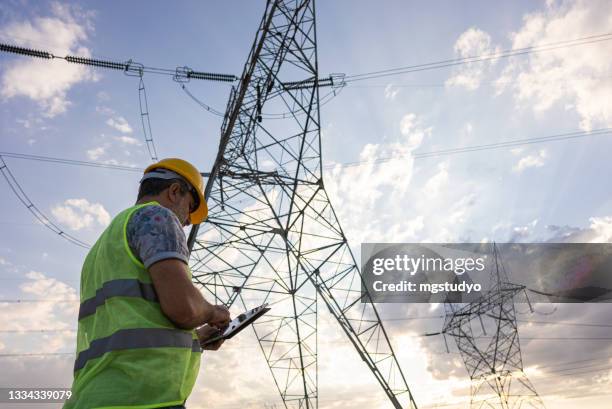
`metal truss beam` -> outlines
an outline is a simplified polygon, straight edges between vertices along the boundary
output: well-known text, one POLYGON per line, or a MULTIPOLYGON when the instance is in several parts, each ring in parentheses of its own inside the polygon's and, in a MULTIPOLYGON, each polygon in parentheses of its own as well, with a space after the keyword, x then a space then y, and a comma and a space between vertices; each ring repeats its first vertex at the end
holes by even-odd
POLYGON ((222 127, 219 152, 206 186, 209 214, 207 223, 191 230, 190 239, 192 277, 209 298, 229 306, 238 301, 244 308, 267 302, 273 307, 269 315, 253 324, 262 351, 286 408, 318 408, 317 303, 319 298, 335 318, 363 361, 372 372, 394 408, 417 408, 376 308, 367 294, 362 302, 361 285, 362 277, 324 187, 322 172, 319 100, 319 88, 334 86, 333 78, 319 81, 317 57, 315 2, 311 0, 268 1, 238 88, 232 89, 222 127), (291 112, 281 116, 277 112, 291 112))

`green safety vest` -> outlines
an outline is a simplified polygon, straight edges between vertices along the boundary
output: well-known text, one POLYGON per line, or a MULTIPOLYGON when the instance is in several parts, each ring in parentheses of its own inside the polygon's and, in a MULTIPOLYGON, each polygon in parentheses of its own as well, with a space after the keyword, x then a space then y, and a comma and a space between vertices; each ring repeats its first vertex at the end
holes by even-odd
POLYGON ((150 275, 141 262, 132 254, 127 241, 126 229, 128 221, 135 210, 148 205, 159 205, 156 201, 128 208, 116 216, 87 255, 81 274, 80 298, 81 302, 78 321, 77 349, 71 398, 64 404, 64 409, 120 408, 145 409, 183 404, 193 388, 199 370, 201 350, 195 331, 178 329, 162 312, 150 275))

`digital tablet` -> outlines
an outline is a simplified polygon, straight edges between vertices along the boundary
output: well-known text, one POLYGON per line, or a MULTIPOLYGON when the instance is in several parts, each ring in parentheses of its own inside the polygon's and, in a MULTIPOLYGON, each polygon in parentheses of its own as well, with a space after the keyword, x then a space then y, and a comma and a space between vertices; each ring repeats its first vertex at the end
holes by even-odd
POLYGON ((229 324, 225 331, 221 334, 208 340, 201 345, 207 345, 218 341, 221 339, 230 339, 271 309, 266 306, 269 304, 265 303, 262 305, 247 311, 234 318, 229 324))

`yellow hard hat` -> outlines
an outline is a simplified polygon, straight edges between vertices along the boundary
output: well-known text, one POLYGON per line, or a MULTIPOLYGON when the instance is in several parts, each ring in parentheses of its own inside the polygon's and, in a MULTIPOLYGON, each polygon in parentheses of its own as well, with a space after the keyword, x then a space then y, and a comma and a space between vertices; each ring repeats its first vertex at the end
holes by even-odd
POLYGON ((145 174, 159 168, 168 169, 178 174, 188 181, 195 190, 199 198, 199 205, 190 215, 190 222, 193 224, 201 224, 207 217, 208 213, 208 209, 204 194, 203 178, 199 171, 191 164, 184 160, 176 158, 168 158, 160 160, 160 161, 147 167, 144 172, 145 174))

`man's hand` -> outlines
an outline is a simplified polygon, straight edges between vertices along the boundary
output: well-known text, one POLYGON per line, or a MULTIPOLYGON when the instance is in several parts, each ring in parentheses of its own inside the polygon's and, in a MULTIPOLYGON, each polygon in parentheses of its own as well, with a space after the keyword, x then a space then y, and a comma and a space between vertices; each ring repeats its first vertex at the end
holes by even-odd
POLYGON ((225 330, 229 324, 231 320, 229 310, 225 306, 221 305, 213 305, 213 313, 210 319, 207 324, 220 330, 225 330))
POLYGON ((211 350, 215 351, 219 349, 223 343, 225 339, 221 339, 213 343, 204 344, 209 340, 223 333, 220 330, 209 325, 205 325, 195 329, 201 346, 204 350, 211 350))

